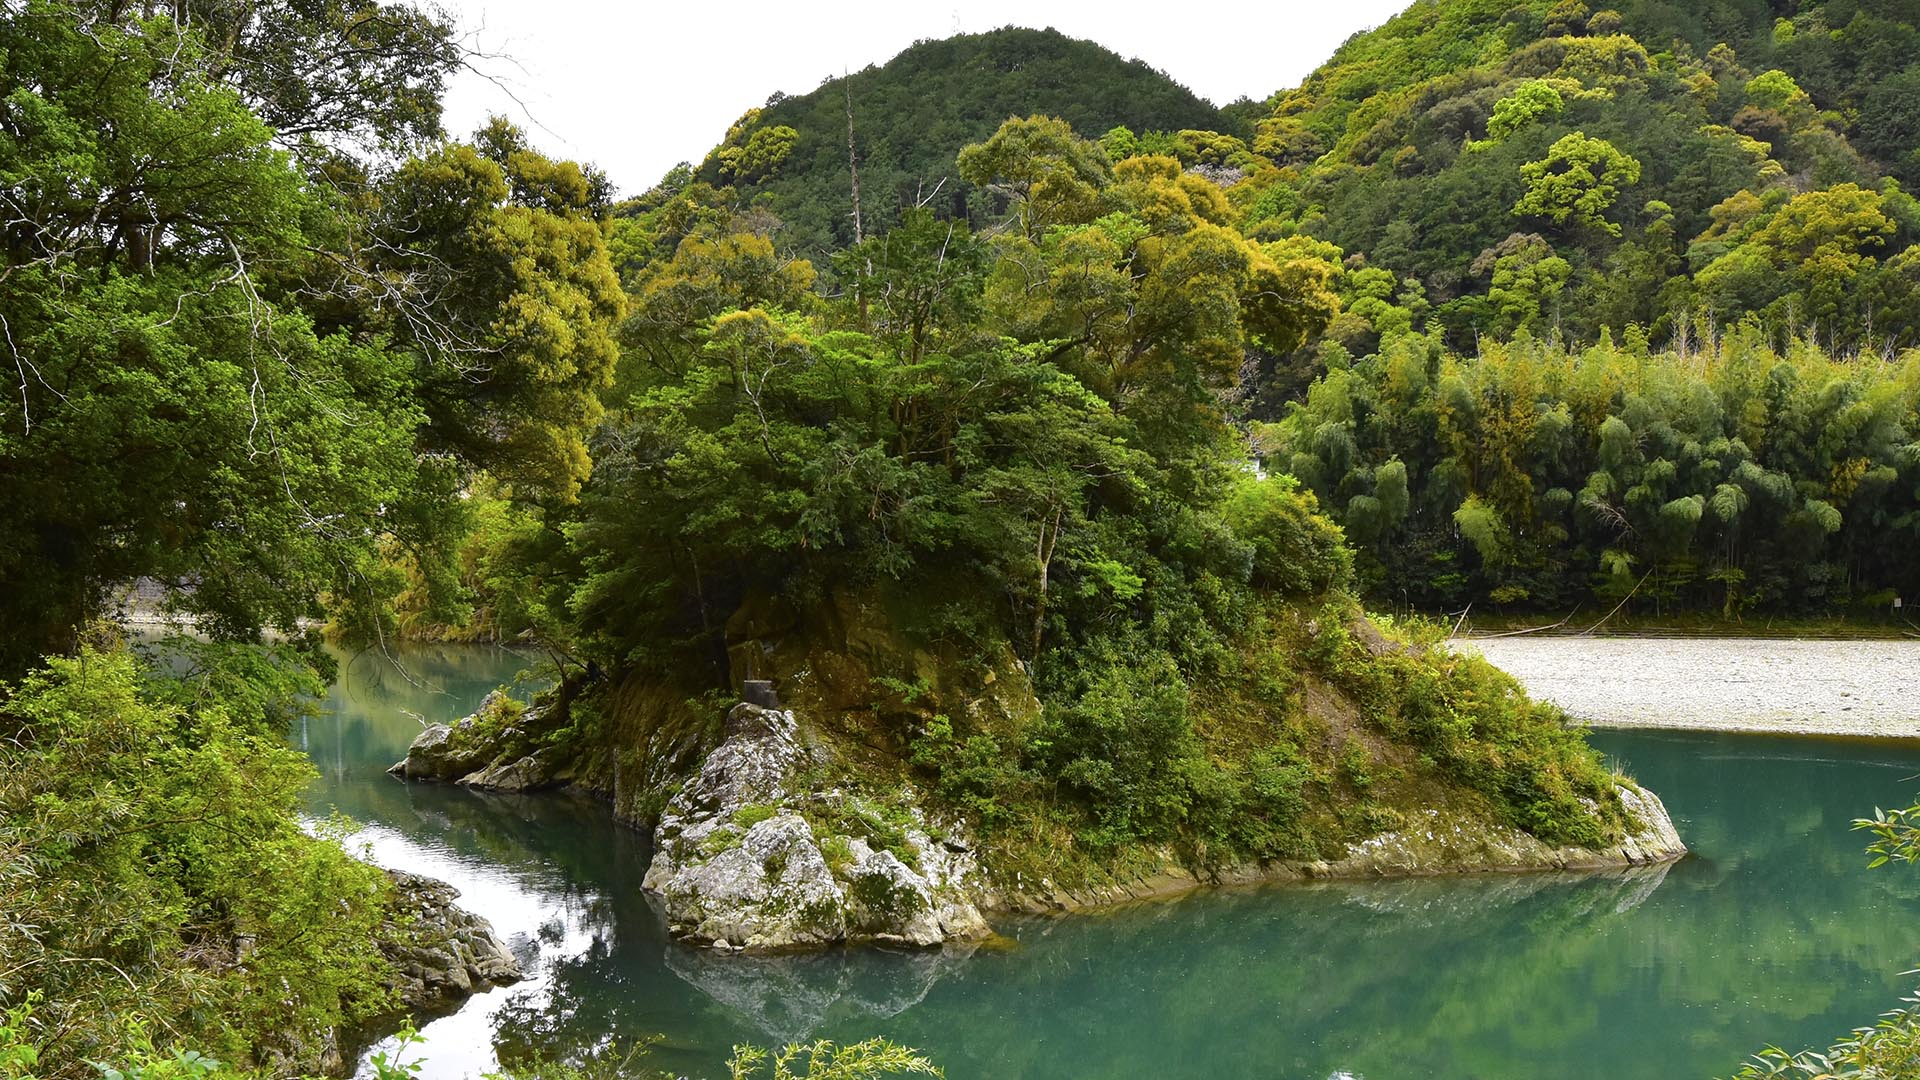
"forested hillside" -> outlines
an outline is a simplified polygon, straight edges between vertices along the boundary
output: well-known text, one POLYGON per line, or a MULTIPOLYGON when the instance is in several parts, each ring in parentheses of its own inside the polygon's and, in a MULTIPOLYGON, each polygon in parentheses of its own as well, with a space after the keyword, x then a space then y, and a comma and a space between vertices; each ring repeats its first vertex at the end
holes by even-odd
POLYGON ((917 43, 884 64, 827 80, 811 93, 776 97, 742 117, 724 141, 692 174, 704 183, 735 186, 740 202, 763 208, 783 221, 782 244, 814 257, 854 242, 848 141, 850 109, 866 232, 884 232, 907 206, 924 204, 980 226, 1005 207, 987 201, 954 170, 954 157, 963 146, 986 139, 1007 117, 1040 114, 1062 118, 1080 132, 1097 134, 1117 125, 1164 131, 1225 129, 1229 123, 1220 111, 1140 60, 1125 60, 1100 45, 1047 30, 1011 28, 917 43))
POLYGON ((1400 276, 1415 278, 1455 348, 1521 331, 1591 340, 1602 326, 1646 325, 1656 342, 1677 335, 1703 336, 1752 314, 1778 335, 1814 334, 1832 349, 1904 347, 1915 342, 1913 241, 1920 214, 1898 183, 1920 178, 1920 115, 1915 112, 1914 12, 1903 4, 1627 4, 1598 12, 1570 0, 1519 5, 1474 2, 1416 5, 1378 30, 1355 37, 1300 87, 1275 96, 1251 147, 1281 167, 1262 199, 1268 229, 1309 233, 1400 276))
POLYGON ((1353 40, 1299 88, 1276 95, 1253 143, 1279 165, 1254 203, 1272 213, 1247 227, 1323 238, 1343 263, 1345 309, 1320 344, 1292 358, 1263 358, 1248 412, 1282 421, 1262 444, 1272 463, 1306 480, 1350 530, 1374 595, 1417 606, 1455 608, 1472 601, 1559 609, 1637 597, 1641 609, 1796 612, 1872 609, 1920 586, 1893 550, 1915 525, 1914 378, 1893 356, 1919 342, 1920 207, 1904 189, 1920 162, 1912 105, 1914 13, 1900 4, 1631 4, 1596 12, 1569 1, 1550 5, 1424 4, 1353 40))
MULTIPOLYGON (((913 203, 981 226, 1005 201, 983 197, 950 168, 953 153, 1010 115, 1057 115, 1117 158, 1143 151, 1170 153, 1230 184, 1245 227, 1267 237, 1314 236, 1418 286, 1414 322, 1435 321, 1455 348, 1521 331, 1591 340, 1602 326, 1645 325, 1655 341, 1707 335, 1752 313, 1779 335, 1815 334, 1831 348, 1898 348, 1914 342, 1916 259, 1905 255, 1920 227, 1920 211, 1899 184, 1920 178, 1915 15, 1896 3, 1631 3, 1594 11, 1578 0, 1513 3, 1419 3, 1378 29, 1357 35, 1298 87, 1275 94, 1263 107, 1216 111, 1142 66, 1052 33, 1010 30, 919 44, 887 64, 750 112, 693 174, 669 178, 668 193, 695 177, 779 218, 781 247, 814 256, 854 239, 846 134, 849 89, 856 123, 866 232, 881 232, 913 203)), ((1362 311, 1333 328, 1349 348, 1378 330, 1362 311)))

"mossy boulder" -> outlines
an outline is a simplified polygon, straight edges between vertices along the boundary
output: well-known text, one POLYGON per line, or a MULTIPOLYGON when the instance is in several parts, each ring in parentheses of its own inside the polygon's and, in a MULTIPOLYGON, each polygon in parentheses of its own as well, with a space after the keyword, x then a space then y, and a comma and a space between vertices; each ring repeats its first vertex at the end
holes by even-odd
POLYGON ((529 706, 497 690, 487 695, 475 712, 451 724, 430 725, 411 743, 406 758, 389 768, 389 772, 402 778, 446 782, 490 790, 525 791, 554 787, 573 778, 568 767, 573 757, 571 749, 548 742, 553 709, 529 706))

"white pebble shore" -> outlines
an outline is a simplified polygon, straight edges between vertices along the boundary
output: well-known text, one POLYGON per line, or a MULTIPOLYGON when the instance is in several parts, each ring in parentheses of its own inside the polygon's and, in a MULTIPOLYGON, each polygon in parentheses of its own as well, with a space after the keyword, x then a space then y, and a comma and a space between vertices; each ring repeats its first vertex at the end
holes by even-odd
POLYGON ((1611 638, 1545 635, 1459 640, 1450 644, 1457 652, 1475 651, 1516 678, 1532 696, 1556 704, 1577 720, 1591 727, 1647 727, 1799 734, 1920 737, 1920 641, 1857 641, 1737 638, 1611 638))

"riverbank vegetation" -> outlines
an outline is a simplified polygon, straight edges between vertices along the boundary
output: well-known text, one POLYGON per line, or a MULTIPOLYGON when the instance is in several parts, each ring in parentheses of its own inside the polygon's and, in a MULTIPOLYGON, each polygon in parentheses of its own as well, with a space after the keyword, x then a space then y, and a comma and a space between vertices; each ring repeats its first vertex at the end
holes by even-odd
MULTIPOLYGON (((737 1045, 725 1065, 727 1080, 872 1080, 877 1077, 903 1075, 945 1076, 944 1071, 926 1057, 888 1040, 877 1038, 847 1045, 821 1040, 771 1050, 753 1045, 737 1045)), ((161 1051, 144 1031, 136 1031, 126 1040, 132 1047, 92 1066, 101 1080, 237 1080, 256 1075, 194 1050, 161 1051)), ((647 1067, 645 1043, 624 1049, 612 1045, 583 1064, 538 1061, 482 1074, 479 1080, 671 1080, 672 1073, 647 1067)), ((0 1071, 10 1080, 35 1080, 45 1055, 31 1037, 39 999, 34 997, 0 1015, 0 1071)), ((372 1080, 413 1080, 423 1066, 410 1052, 421 1039, 410 1025, 393 1038, 392 1045, 368 1055, 365 1073, 372 1080)))
POLYGON ((284 739, 295 714, 322 686, 315 620, 329 613, 352 643, 391 640, 402 559, 425 581, 420 606, 457 622, 454 554, 470 523, 463 494, 484 472, 525 500, 569 498, 588 469, 584 450, 615 355, 610 330, 624 303, 604 249, 605 183, 588 171, 538 155, 504 122, 454 143, 439 128, 439 90, 462 58, 449 25, 416 8, 369 3, 133 6, 30 0, 0 7, 0 355, 12 397, 0 420, 0 621, 0 1006, 10 1010, 7 1076, 79 1077, 148 1044, 186 1076, 185 1050, 272 1074, 333 1069, 354 1025, 390 1008, 385 874, 347 855, 333 826, 304 831, 295 809, 313 769, 284 739), (91 630, 121 591, 143 579, 211 642, 143 658, 91 630), (271 629, 289 648, 262 648, 271 629))
POLYGON ((123 644, 102 641, 0 689, 0 955, 0 997, 11 1010, 32 1005, 8 1022, 17 1044, 34 1047, 38 1061, 4 1074, 57 1080, 95 1075, 88 1061, 108 1061, 147 1041, 257 1068, 299 1072, 319 1070, 342 1030, 392 1007, 386 992, 387 878, 381 871, 346 854, 333 827, 304 832, 295 812, 314 767, 284 739, 295 714, 320 688, 298 663, 212 646, 189 647, 162 667, 144 662, 123 644))

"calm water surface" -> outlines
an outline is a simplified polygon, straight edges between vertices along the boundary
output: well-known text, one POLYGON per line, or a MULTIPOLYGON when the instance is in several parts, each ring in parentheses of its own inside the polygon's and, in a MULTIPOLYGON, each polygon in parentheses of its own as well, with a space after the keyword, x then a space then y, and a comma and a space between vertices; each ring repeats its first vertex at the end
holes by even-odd
POLYGON ((613 1037, 663 1036, 652 1063, 696 1076, 719 1076, 730 1044, 884 1035, 928 1052, 955 1080, 1098 1077, 1502 1080, 1535 1077, 1670 1080, 1724 1075, 1763 1044, 1816 1045, 1892 1006, 1909 984, 1899 974, 1920 957, 1920 870, 1894 867, 1868 872, 1851 818, 1920 793, 1920 746, 1668 733, 1602 733, 1594 742, 1665 799, 1694 855, 1670 868, 1605 875, 1505 875, 1213 892, 1089 916, 999 921, 1006 945, 920 954, 860 950, 782 959, 718 956, 671 943, 640 889, 649 850, 642 834, 613 825, 601 804, 561 797, 504 797, 397 781, 384 774, 424 723, 456 718, 531 662, 502 650, 449 646, 406 653, 407 676, 366 657, 344 668, 325 715, 295 733, 322 773, 311 807, 357 819, 375 860, 449 880, 504 935, 536 978, 483 996, 425 1029, 423 1080, 472 1076, 515 1054, 575 1055, 613 1037))

